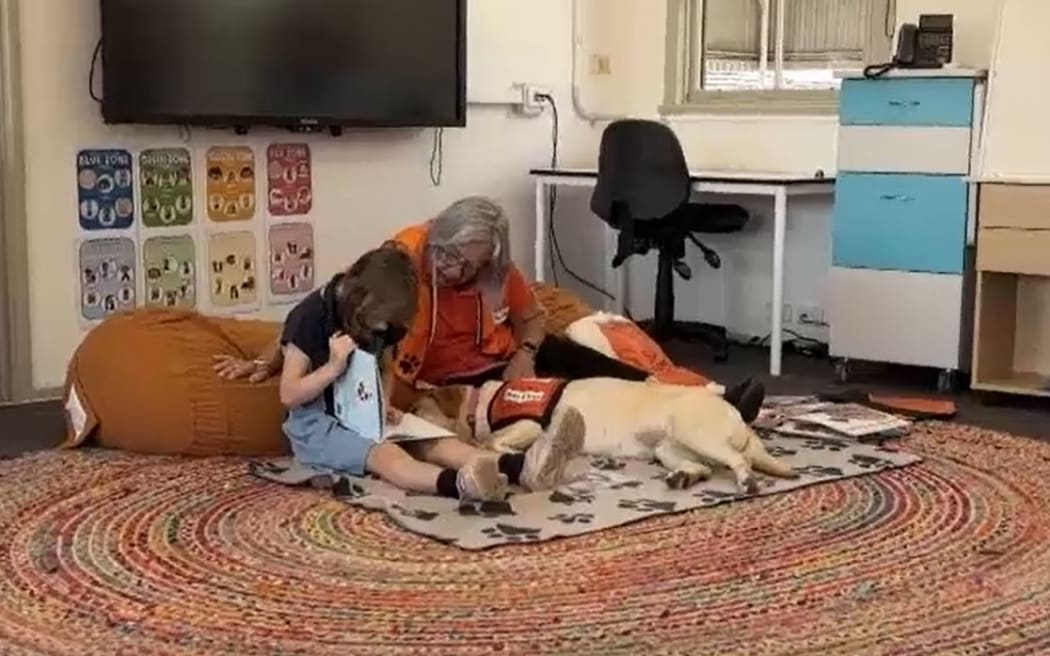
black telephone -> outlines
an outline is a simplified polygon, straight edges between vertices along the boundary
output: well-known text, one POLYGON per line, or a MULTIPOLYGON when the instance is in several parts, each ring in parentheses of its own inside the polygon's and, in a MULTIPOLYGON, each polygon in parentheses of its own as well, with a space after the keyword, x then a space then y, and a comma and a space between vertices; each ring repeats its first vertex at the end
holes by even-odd
POLYGON ((865 68, 864 75, 869 78, 881 77, 894 68, 911 69, 933 69, 940 68, 952 61, 953 47, 953 16, 949 14, 921 14, 919 24, 909 23, 902 24, 899 30, 896 51, 892 61, 888 63, 871 65, 865 68))

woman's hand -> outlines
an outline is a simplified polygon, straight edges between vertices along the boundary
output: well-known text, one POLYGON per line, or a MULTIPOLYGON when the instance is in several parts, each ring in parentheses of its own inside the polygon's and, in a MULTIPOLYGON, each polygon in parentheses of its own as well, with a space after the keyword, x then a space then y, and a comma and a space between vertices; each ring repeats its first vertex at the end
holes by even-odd
POLYGON ((265 360, 249 360, 229 355, 221 354, 213 356, 214 363, 213 368, 221 379, 232 381, 246 379, 251 383, 260 383, 273 376, 274 372, 265 360))
POLYGON ((522 350, 517 352, 511 359, 504 370, 502 378, 506 381, 536 377, 534 356, 530 353, 522 350))

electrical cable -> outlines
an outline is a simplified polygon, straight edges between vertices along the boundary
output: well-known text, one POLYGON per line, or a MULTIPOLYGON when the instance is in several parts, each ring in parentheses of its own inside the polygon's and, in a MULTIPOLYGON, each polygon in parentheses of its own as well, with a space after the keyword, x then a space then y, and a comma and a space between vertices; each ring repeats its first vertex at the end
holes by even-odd
POLYGON ((441 185, 443 170, 443 138, 444 128, 440 127, 435 129, 433 139, 432 153, 430 159, 430 167, 429 171, 432 184, 436 187, 441 185))
POLYGON ((88 79, 89 94, 92 99, 98 103, 102 104, 102 97, 95 92, 95 78, 98 61, 101 54, 102 44, 102 40, 100 37, 96 44, 91 61, 88 79))
MULTIPOLYGON (((552 184, 549 189, 548 214, 548 233, 549 237, 548 252, 556 257, 557 263, 552 262, 551 267, 555 285, 559 285, 558 274, 558 266, 571 277, 581 284, 610 300, 616 301, 614 296, 596 284, 586 279, 569 267, 562 253, 556 230, 557 189, 552 184)), ((557 169, 558 165, 560 126, 560 121, 557 103, 551 94, 537 94, 536 98, 550 106, 552 111, 552 144, 551 169, 557 169)))
MULTIPOLYGON (((801 354, 820 359, 828 357, 828 344, 816 339, 802 335, 788 328, 783 328, 782 333, 792 338, 788 340, 784 344, 790 344, 801 354)), ((742 344, 744 346, 765 346, 772 334, 768 334, 763 337, 755 337, 742 344)))

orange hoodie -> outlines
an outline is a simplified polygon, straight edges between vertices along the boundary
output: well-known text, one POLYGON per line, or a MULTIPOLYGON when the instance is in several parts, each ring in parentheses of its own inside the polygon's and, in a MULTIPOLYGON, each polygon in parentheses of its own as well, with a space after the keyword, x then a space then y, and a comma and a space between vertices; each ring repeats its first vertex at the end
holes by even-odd
MULTIPOLYGON (((425 249, 428 222, 403 229, 392 239, 411 256, 420 279, 418 303, 416 314, 404 339, 400 342, 395 360, 395 374, 400 382, 414 386, 427 354, 431 348, 441 348, 440 344, 434 343, 435 321, 438 313, 436 289, 431 272, 426 267, 425 249)), ((478 346, 480 352, 496 359, 509 359, 517 347, 509 319, 511 314, 524 312, 532 301, 532 292, 521 273, 512 265, 504 283, 502 304, 493 312, 482 312, 477 316, 462 319, 461 321, 480 322, 480 338, 478 346)))

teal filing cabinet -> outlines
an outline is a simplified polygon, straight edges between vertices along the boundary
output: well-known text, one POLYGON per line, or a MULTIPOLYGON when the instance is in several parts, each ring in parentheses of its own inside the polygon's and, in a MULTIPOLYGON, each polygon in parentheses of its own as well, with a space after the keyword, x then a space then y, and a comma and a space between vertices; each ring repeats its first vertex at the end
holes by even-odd
POLYGON ((882 78, 846 77, 841 88, 837 176, 832 225, 832 267, 828 296, 831 355, 841 359, 840 375, 844 376, 850 359, 933 367, 943 370, 942 384, 950 384, 951 374, 968 364, 968 345, 964 344, 964 285, 967 243, 972 242, 974 214, 972 185, 968 181, 979 139, 984 87, 982 72, 955 69, 933 71, 894 71, 882 78))

